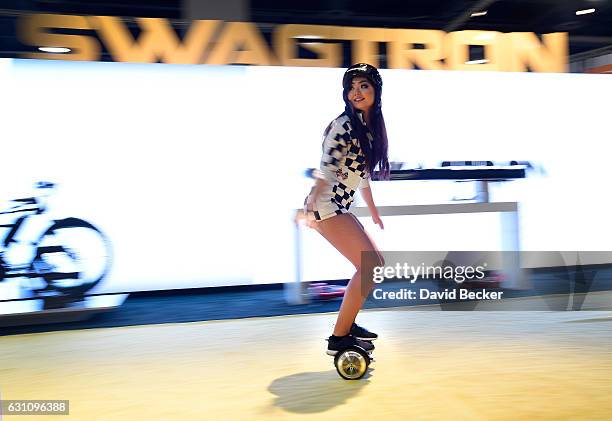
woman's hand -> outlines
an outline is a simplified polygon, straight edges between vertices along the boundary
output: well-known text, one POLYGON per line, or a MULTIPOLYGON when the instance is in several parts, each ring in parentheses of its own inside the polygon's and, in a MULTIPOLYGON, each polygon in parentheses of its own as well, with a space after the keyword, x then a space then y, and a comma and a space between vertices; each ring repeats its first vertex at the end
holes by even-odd
POLYGON ((315 223, 314 210, 314 200, 311 193, 307 198, 306 204, 305 204, 304 208, 304 212, 305 218, 304 219, 308 227, 313 228, 315 223))
POLYGON ((311 228, 314 228, 316 221, 314 216, 313 207, 313 200, 310 194, 307 199, 303 209, 297 211, 294 220, 295 223, 298 224, 303 221, 305 225, 311 228))
POLYGON ((375 224, 379 225, 380 229, 383 230, 384 230, 384 225, 378 213, 376 213, 372 215, 372 219, 375 224))
POLYGON ((303 209, 298 209, 300 210, 296 210, 294 221, 295 224, 298 225, 302 222, 300 221, 306 221, 307 216, 306 215, 303 209))

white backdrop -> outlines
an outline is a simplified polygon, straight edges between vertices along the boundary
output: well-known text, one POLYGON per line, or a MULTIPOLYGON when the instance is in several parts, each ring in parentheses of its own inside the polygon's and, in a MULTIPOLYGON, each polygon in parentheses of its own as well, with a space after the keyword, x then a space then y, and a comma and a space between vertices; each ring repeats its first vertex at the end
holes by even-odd
MULTIPOLYGON (((293 238, 292 209, 299 207, 312 182, 302 177, 303 168, 318 166, 323 129, 343 108, 340 88, 343 69, 228 66, 194 66, 112 63, 81 63, 27 60, 0 60, 2 161, 0 198, 5 200, 29 194, 35 180, 55 181, 59 187, 51 202, 51 216, 84 218, 104 231, 112 242, 114 258, 110 274, 95 292, 116 292, 288 281, 293 278, 293 238)), ((608 185, 609 99, 612 95, 612 77, 600 75, 383 70, 383 106, 389 135, 391 160, 434 166, 445 160, 530 160, 543 166, 547 174, 531 173, 527 179, 498 185, 492 191, 493 201, 520 201, 521 247, 525 250, 612 250, 612 229, 608 221, 612 211, 608 185)), ((382 250, 408 250, 495 249, 500 246, 496 215, 444 215, 387 218, 385 232, 363 220, 382 250)), ((433 182, 376 182, 372 187, 377 204, 444 203, 469 188, 465 183, 433 182)), ((305 280, 349 278, 352 268, 313 232, 304 232, 305 280)))

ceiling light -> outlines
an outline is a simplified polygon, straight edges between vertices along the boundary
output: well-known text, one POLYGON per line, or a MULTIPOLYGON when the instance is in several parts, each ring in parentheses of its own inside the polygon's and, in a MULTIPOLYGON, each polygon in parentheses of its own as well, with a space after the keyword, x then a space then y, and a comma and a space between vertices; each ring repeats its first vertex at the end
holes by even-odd
POLYGON ((487 14, 487 11, 483 11, 479 12, 475 12, 471 14, 471 17, 474 17, 483 16, 487 14))
POLYGON ((498 35, 494 32, 486 31, 481 31, 481 33, 477 35, 474 39, 477 41, 489 41, 493 40, 496 35, 498 35))
POLYGON ((38 49, 43 52, 52 53, 67 53, 71 51, 71 49, 70 48, 62 47, 39 47, 38 49))
POLYGON ((465 64, 470 64, 468 65, 477 64, 485 64, 489 62, 489 60, 485 59, 481 59, 479 60, 474 60, 466 61, 465 64))
POLYGON ((595 12, 595 9, 593 8, 589 9, 580 10, 575 12, 576 15, 581 15, 593 13, 595 12))

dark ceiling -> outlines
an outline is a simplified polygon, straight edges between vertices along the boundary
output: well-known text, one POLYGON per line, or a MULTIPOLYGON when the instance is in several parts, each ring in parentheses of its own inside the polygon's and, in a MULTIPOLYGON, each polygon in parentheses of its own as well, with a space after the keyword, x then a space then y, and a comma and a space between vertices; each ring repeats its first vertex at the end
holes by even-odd
MULTIPOLYGON (((294 23, 378 27, 442 29, 448 31, 467 29, 497 30, 503 32, 523 31, 540 33, 565 32, 570 33, 570 55, 612 47, 612 0, 407 0, 403 1, 327 0, 292 1, 280 0, 243 0, 246 11, 243 15, 248 21, 271 24, 294 23), (595 8, 595 13, 577 16, 576 10, 595 8), (470 18, 470 12, 488 10, 485 16, 470 18)), ((15 38, 15 21, 17 16, 31 12, 39 12, 89 15, 112 15, 128 17, 163 17, 179 20, 187 19, 190 15, 187 6, 189 0, 0 0, 0 55, 10 56, 20 51, 20 45, 15 38)), ((215 0, 202 1, 204 9, 215 10, 215 0)), ((238 4, 238 0, 225 0, 226 10, 228 2, 238 4)))

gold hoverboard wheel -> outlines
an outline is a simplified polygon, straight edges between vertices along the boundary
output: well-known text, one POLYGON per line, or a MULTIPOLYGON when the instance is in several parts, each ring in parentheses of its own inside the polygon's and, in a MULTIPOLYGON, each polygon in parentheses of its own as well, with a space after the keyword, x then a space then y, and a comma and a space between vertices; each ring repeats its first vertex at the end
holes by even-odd
POLYGON ((356 380, 360 379, 365 375, 370 364, 374 359, 371 354, 364 349, 358 346, 352 346, 338 352, 335 356, 334 363, 338 373, 344 380, 356 380))

